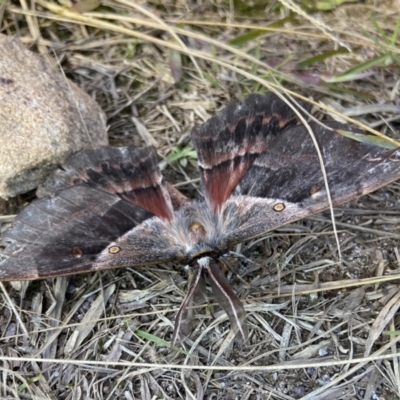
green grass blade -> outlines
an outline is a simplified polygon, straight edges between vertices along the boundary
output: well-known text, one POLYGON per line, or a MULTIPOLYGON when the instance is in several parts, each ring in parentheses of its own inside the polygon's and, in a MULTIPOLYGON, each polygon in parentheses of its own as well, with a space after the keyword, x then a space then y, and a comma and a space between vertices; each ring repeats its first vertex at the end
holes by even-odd
POLYGON ((297 66, 298 69, 302 69, 306 67, 308 67, 314 64, 314 63, 322 61, 328 58, 336 55, 345 53, 349 53, 349 49, 342 47, 340 49, 325 52, 312 57, 298 63, 297 66))
POLYGON ((384 138, 373 135, 361 134, 343 130, 337 129, 335 131, 343 136, 350 138, 356 141, 388 149, 395 149, 400 147, 400 143, 396 145, 390 141, 389 141, 384 138))
MULTIPOLYGON (((255 29, 250 31, 236 37, 227 42, 231 45, 234 46, 240 46, 247 43, 252 41, 258 37, 268 33, 268 31, 264 29, 255 29)), ((267 25, 267 28, 274 29, 274 28, 278 28, 282 26, 287 22, 292 21, 294 17, 294 15, 290 15, 290 16, 279 20, 267 25)))

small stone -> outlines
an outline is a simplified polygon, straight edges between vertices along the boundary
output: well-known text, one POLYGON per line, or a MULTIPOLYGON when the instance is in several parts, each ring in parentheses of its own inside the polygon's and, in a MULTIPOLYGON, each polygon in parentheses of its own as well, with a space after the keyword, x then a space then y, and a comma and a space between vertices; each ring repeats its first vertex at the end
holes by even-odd
POLYGON ((16 39, 0 34, 0 197, 5 200, 38 187, 58 165, 71 155, 85 148, 97 147, 108 144, 105 114, 94 100, 73 83, 69 81, 59 72, 38 55, 30 51, 16 39))

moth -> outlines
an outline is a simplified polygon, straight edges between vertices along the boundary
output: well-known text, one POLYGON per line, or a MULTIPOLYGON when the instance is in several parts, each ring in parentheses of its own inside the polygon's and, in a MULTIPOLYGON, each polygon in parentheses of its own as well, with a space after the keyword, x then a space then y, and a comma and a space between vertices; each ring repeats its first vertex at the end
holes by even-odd
MULTIPOLYGON (((156 151, 153 147, 139 148, 132 147, 120 148, 105 147, 81 152, 65 163, 38 191, 38 199, 25 208, 17 217, 12 228, 3 237, 3 260, 0 264, 0 281, 31 280, 123 267, 136 267, 171 262, 189 266, 193 271, 186 296, 177 314, 172 342, 176 342, 182 323, 190 317, 189 306, 208 280, 215 298, 228 315, 231 327, 245 339, 248 335, 243 304, 230 287, 224 272, 224 255, 237 244, 262 235, 278 227, 330 208, 327 186, 334 206, 347 202, 382 187, 400 177, 400 149, 373 144, 366 134, 348 125, 335 122, 309 122, 315 142, 299 117, 288 104, 273 94, 261 95, 253 94, 240 103, 230 104, 219 114, 192 132, 191 138, 197 153, 203 198, 191 201, 164 180, 158 167, 156 151), (316 145, 321 153, 328 186, 323 176, 316 145)), ((294 107, 305 116, 299 106, 294 107)))

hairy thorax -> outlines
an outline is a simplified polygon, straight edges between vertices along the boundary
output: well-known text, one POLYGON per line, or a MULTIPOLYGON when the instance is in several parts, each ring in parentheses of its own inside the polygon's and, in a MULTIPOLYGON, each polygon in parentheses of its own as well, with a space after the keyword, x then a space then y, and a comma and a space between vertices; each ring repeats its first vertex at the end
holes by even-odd
POLYGON ((166 229, 171 236, 178 245, 184 246, 188 261, 195 259, 203 255, 213 253, 219 256, 227 250, 224 246, 223 240, 223 232, 224 220, 223 213, 210 210, 210 208, 206 206, 205 202, 194 202, 185 206, 176 212, 173 220, 166 223, 166 229))

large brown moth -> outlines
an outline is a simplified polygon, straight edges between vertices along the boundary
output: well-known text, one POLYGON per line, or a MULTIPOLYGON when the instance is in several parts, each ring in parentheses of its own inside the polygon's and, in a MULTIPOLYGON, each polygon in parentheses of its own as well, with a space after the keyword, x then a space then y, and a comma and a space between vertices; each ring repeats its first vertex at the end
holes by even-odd
MULTIPOLYGON (((191 267, 193 271, 187 294, 177 315, 173 339, 174 343, 183 320, 188 317, 188 306, 208 278, 215 297, 229 317, 232 328, 246 338, 247 332, 244 309, 220 267, 224 265, 223 256, 236 244, 261 235, 278 227, 330 208, 327 192, 316 147, 309 132, 292 109, 275 95, 250 95, 241 103, 233 103, 192 133, 192 141, 197 151, 204 199, 190 201, 171 185, 165 182, 157 165, 155 148, 115 148, 107 147, 81 152, 56 171, 38 192, 40 199, 33 202, 17 216, 12 229, 5 233, 2 243, 5 247, 0 265, 0 281, 32 280, 127 266, 133 267, 170 262, 177 262, 191 267)), ((309 122, 323 158, 332 204, 337 205, 364 195, 400 178, 400 150, 370 144, 363 132, 338 122, 309 122), (352 138, 345 137, 341 131, 351 132, 352 138)))

